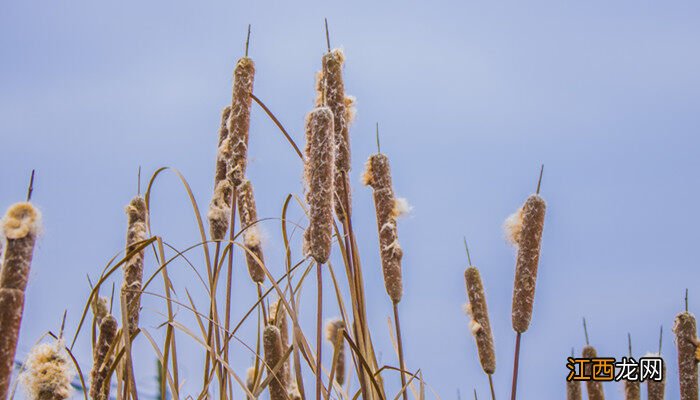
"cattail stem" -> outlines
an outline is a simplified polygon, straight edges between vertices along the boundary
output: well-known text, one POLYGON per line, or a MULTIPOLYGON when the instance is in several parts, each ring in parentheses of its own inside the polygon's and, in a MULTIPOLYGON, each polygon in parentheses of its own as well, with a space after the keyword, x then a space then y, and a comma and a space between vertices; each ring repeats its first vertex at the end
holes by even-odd
POLYGON ((316 351, 317 355, 316 364, 316 400, 320 400, 322 392, 322 319, 322 264, 317 263, 317 333, 316 351))
POLYGON ((491 395, 491 399, 494 400, 496 399, 495 392, 492 375, 494 374, 487 374, 488 378, 490 391, 491 395))
POLYGON ((399 361, 401 372, 400 372, 402 388, 402 394, 403 400, 407 400, 408 398, 407 393, 408 389, 406 386, 407 384, 405 372, 406 368, 405 366, 404 353, 402 341, 400 322, 399 315, 398 306, 398 302, 393 302, 393 310, 395 322, 395 326, 396 332, 399 361))
POLYGON ((521 338, 521 333, 516 331, 516 338, 514 356, 514 362, 512 383, 511 394, 511 400, 516 400, 517 385, 519 364, 520 346, 521 338))
POLYGON ((690 312, 686 311, 677 315, 673 329, 676 335, 676 339, 678 355, 678 363, 680 390, 680 400, 698 400, 698 362, 696 357, 697 345, 697 330, 695 317, 690 312))
POLYGON ((23 312, 25 293, 36 239, 40 226, 40 213, 33 205, 27 202, 22 202, 11 205, 2 221, 2 227, 6 241, 2 266, 0 273, 0 399, 5 399, 8 394, 23 312))

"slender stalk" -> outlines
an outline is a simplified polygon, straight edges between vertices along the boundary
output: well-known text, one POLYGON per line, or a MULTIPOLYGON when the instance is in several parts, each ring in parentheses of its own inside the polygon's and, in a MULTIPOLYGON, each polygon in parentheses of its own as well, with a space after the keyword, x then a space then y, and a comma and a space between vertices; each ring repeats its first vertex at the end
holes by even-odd
POLYGON ((521 333, 517 331, 516 338, 514 356, 513 378, 512 382, 511 395, 511 400, 516 400, 517 383, 519 363, 520 347, 521 337, 521 333))
POLYGON ((489 385, 491 394, 491 399, 494 400, 495 400, 496 397, 495 396, 494 384, 493 383, 492 374, 488 374, 489 385))
POLYGON ((403 390, 402 394, 403 400, 408 400, 407 393, 408 388, 406 386, 405 365, 404 356, 400 324, 398 308, 398 303, 393 301, 393 308, 397 340, 397 344, 399 356, 399 362, 401 371, 400 373, 402 386, 403 390))
POLYGON ((316 400, 321 400, 322 380, 322 264, 317 262, 317 290, 318 294, 317 299, 317 336, 316 351, 317 355, 316 364, 316 400))

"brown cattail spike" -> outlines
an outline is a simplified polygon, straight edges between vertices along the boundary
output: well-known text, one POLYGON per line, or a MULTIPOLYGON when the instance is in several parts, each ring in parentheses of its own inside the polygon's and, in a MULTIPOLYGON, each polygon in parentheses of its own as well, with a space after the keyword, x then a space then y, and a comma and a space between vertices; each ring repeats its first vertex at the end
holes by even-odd
MULTIPOLYGON (((601 381, 587 380, 586 385, 589 400, 604 400, 605 398, 601 381)), ((586 344, 582 351, 582 356, 585 358, 597 358, 597 353, 594 347, 586 344)), ((584 366, 584 374, 587 376, 591 376, 591 363, 585 363, 584 366)))
POLYGON ((369 157, 363 177, 363 183, 372 187, 378 226, 380 247, 380 254, 386 290, 389 296, 394 303, 400 302, 403 293, 401 262, 403 251, 399 243, 396 218, 398 214, 397 209, 397 201, 393 191, 390 167, 388 157, 383 154, 376 154, 369 157))
POLYGON ((142 287, 144 258, 144 249, 134 253, 140 243, 147 239, 147 221, 148 215, 146 203, 143 197, 135 196, 126 208, 128 222, 126 244, 126 254, 129 259, 123 264, 124 274, 124 280, 122 285, 121 292, 127 306, 127 310, 122 311, 126 313, 129 326, 129 335, 131 335, 138 329, 140 309, 140 300, 142 287))
POLYGON ((27 202, 21 202, 13 205, 9 208, 2 222, 2 229, 6 240, 4 252, 4 258, 0 272, 0 399, 7 398, 11 376, 13 368, 23 311, 25 292, 36 239, 41 225, 41 214, 33 205, 27 202))
MULTIPOLYGON (((287 314, 281 300, 277 300, 270 308, 269 324, 277 327, 280 332, 280 339, 283 351, 285 351, 289 346, 289 334, 287 314)), ((285 381, 287 382, 291 381, 289 357, 287 358, 280 373, 282 374, 285 381)))
MULTIPOLYGON (((280 331, 276 326, 268 325, 265 329, 263 335, 263 341, 265 357, 265 361, 268 370, 268 374, 274 374, 274 376, 269 385, 270 396, 270 400, 283 400, 287 398, 287 393, 288 383, 285 379, 284 375, 278 372, 275 374, 274 370, 282 360, 284 353, 281 342, 280 331)), ((277 370, 282 371, 281 368, 277 370)))
POLYGON ((326 325, 326 338, 331 344, 337 354, 336 356, 335 371, 335 381, 342 386, 345 381, 345 350, 343 333, 345 329, 345 323, 340 319, 335 319, 330 321, 326 325))
POLYGON ((479 270, 475 267, 471 266, 465 270, 465 279, 467 294, 469 302, 466 308, 468 313, 471 318, 470 325, 471 332, 475 339, 481 365, 485 373, 489 375, 493 374, 496 368, 495 349, 489 318, 484 289, 479 270))
POLYGON ((229 227, 230 216, 231 212, 231 201, 232 187, 231 183, 227 178, 227 168, 230 157, 230 141, 228 137, 228 133, 227 122, 229 118, 231 109, 229 105, 222 110, 221 121, 219 131, 217 156, 215 170, 214 191, 207 215, 210 227, 210 235, 212 240, 218 241, 223 240, 229 227))
POLYGON ((115 339, 117 332, 117 320, 111 315, 106 315, 101 320, 99 327, 99 335, 93 353, 93 365, 90 377, 90 398, 94 400, 109 400, 110 387, 109 376, 109 372, 114 359, 114 352, 109 351, 115 339))
POLYGON ((335 163, 335 205, 336 215, 342 219, 346 211, 349 217, 351 210, 343 210, 343 206, 347 197, 347 204, 351 204, 351 193, 345 193, 345 187, 349 187, 349 181, 344 185, 343 179, 347 180, 351 166, 351 155, 350 150, 349 127, 354 116, 354 98, 345 94, 342 71, 345 58, 343 51, 339 49, 330 50, 322 57, 322 69, 317 75, 317 106, 326 105, 331 109, 334 117, 335 163))
POLYGON ((695 317, 689 312, 685 311, 676 316, 673 330, 676 336, 678 356, 679 379, 680 385, 680 400, 698 400, 698 361, 696 357, 697 343, 697 330, 695 317))
MULTIPOLYGON (((582 400, 582 395, 581 382, 577 380, 573 380, 569 381, 567 380, 566 384, 566 388, 567 400, 582 400)), ((574 350, 572 347, 571 352, 571 357, 574 358, 574 350)))
POLYGON ((516 266, 512 311, 512 324, 515 331, 521 333, 527 330, 531 321, 533 308, 540 250, 546 207, 545 201, 538 195, 534 194, 529 197, 519 211, 513 216, 509 218, 510 238, 518 248, 516 266))
MULTIPOLYGON (((249 392, 253 393, 255 388, 256 370, 255 367, 249 367, 246 372, 246 388, 249 392)), ((246 397, 248 400, 252 400, 253 398, 251 395, 247 394, 246 397)))
POLYGON ((247 166, 247 157, 250 123, 250 116, 252 101, 251 95, 253 91, 255 68, 253 60, 247 57, 239 59, 234 70, 233 94, 230 115, 228 122, 230 157, 229 166, 233 180, 232 183, 234 187, 239 185, 245 178, 245 174, 247 166))
POLYGON ((304 254, 313 258, 317 263, 322 264, 328 260, 331 248, 333 219, 334 169, 334 141, 333 114, 329 107, 317 107, 306 116, 306 131, 305 166, 304 171, 306 186, 306 200, 309 207, 309 216, 310 224, 304 234, 304 254))
MULTIPOLYGON (((666 363, 663 361, 662 372, 662 378, 660 381, 652 380, 647 380, 647 386, 648 400, 664 400, 665 396, 666 367, 666 363)), ((652 354, 648 354, 644 357, 661 357, 661 353, 652 354)))
POLYGON ((256 204, 252 185, 250 181, 244 180, 239 186, 236 191, 237 195, 237 202, 245 246, 248 250, 246 253, 246 259, 249 273, 253 281, 257 283, 263 283, 266 276, 263 268, 264 262, 261 239, 261 235, 257 224, 258 220, 256 204))
POLYGON ((32 348, 25 364, 26 369, 22 376, 22 380, 31 400, 61 400, 69 398, 72 392, 72 388, 71 383, 74 375, 68 355, 64 347, 63 340, 59 339, 52 343, 48 343, 40 344, 32 348))

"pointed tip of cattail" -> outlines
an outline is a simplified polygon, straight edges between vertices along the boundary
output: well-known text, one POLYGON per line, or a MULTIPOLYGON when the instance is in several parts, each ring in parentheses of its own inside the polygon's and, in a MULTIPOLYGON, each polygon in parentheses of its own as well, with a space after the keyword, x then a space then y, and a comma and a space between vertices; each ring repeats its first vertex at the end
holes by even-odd
POLYGON ((331 52, 330 37, 329 33, 328 22, 327 18, 324 18, 325 31, 326 39, 327 49, 329 53, 331 52))
POLYGON ((544 164, 542 164, 541 167, 536 192, 536 194, 539 195, 540 191, 543 174, 544 166, 544 164))
POLYGON ((2 228, 5 239, 19 239, 30 235, 35 236, 39 234, 41 230, 41 213, 34 205, 29 202, 21 202, 13 204, 9 207, 2 221, 2 228))
POLYGON ((247 59, 249 52, 249 47, 251 32, 251 24, 248 24, 247 31, 247 33, 245 45, 245 56, 247 59))
POLYGON ((35 171, 36 170, 32 169, 30 177, 30 179, 27 192, 27 196, 26 200, 27 202, 31 201, 31 197, 33 192, 35 175, 35 171))
POLYGON ((69 398, 72 392, 72 388, 71 383, 75 374, 70 362, 62 339, 58 339, 51 343, 44 343, 34 346, 31 350, 25 364, 25 373, 24 371, 21 378, 30 397, 38 399, 48 398, 60 400, 69 398))

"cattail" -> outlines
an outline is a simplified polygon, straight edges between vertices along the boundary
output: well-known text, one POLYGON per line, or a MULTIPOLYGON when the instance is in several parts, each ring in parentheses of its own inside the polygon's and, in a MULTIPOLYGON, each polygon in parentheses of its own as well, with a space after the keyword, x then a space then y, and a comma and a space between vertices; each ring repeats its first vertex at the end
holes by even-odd
POLYGON ((228 122, 230 158, 229 168, 231 169, 233 179, 232 183, 235 188, 245 179, 245 175, 247 164, 247 156, 250 122, 250 117, 255 67, 253 60, 246 56, 239 59, 234 70, 232 103, 228 122))
POLYGON ((394 303, 400 302, 403 290, 402 281, 401 261, 403 252, 398 240, 397 224, 396 219, 400 212, 400 208, 393 192, 389 161, 386 155, 379 153, 369 157, 363 177, 363 183, 372 187, 378 226, 380 247, 380 254, 386 290, 389 296, 394 303))
POLYGON ((2 228, 6 242, 4 257, 0 274, 0 399, 7 398, 17 345, 23 311, 25 292, 36 238, 40 229, 41 214, 30 202, 21 202, 13 205, 9 208, 2 222, 2 228))
POLYGON ((494 342, 490 325, 484 289, 479 270, 475 267, 471 266, 465 270, 465 276, 466 288, 469 301, 467 305, 467 311, 471 318, 470 327, 471 332, 474 337, 476 342, 481 365, 485 373, 489 375, 494 374, 496 366, 494 342))
POLYGON ((231 210, 231 202, 232 184, 227 178, 227 170, 228 162, 231 156, 230 151, 230 141, 228 137, 228 129, 227 124, 231 110, 231 106, 226 106, 222 112, 221 121, 219 132, 217 156, 215 170, 214 191, 207 216, 209 221, 211 240, 222 241, 229 227, 229 223, 231 210))
MULTIPOLYGON (((125 299, 125 303, 127 308, 126 313, 129 326, 128 329, 129 335, 132 335, 138 327, 139 322, 140 304, 140 298, 142 287, 144 256, 144 251, 142 250, 130 256, 123 266, 124 272, 124 279, 121 292, 125 299)), ((134 197, 126 208, 128 223, 126 243, 126 255, 132 253, 138 246, 140 242, 146 240, 147 228, 147 209, 145 199, 140 196, 134 197)))
POLYGON ((304 254, 313 258, 317 263, 322 264, 326 262, 330 256, 332 237, 333 215, 333 202, 334 152, 333 148, 334 142, 333 114, 328 107, 318 107, 311 111, 306 117, 306 145, 305 149, 306 157, 304 173, 306 184, 306 200, 309 206, 309 217, 310 223, 304 234, 304 254))
MULTIPOLYGON (((589 400, 604 400, 605 398, 601 381, 587 380, 586 385, 589 400)), ((582 356, 585 358, 597 358, 597 353, 594 347, 589 345, 585 345, 582 351, 582 356)), ((588 363, 584 363, 584 372, 585 376, 591 376, 591 370, 592 366, 588 363)))
POLYGON ((521 208, 506 221, 507 236, 518 249, 517 256, 512 311, 512 321, 513 329, 519 333, 525 332, 528 328, 532 318, 533 307, 542 233, 545 215, 546 203, 538 194, 534 194, 529 197, 521 208))
MULTIPOLYGON (((285 352, 289 347, 289 343, 288 320, 285 308, 281 300, 278 300, 270 306, 269 315, 269 323, 277 327, 280 332, 280 339, 283 352, 285 352)), ((290 366, 289 357, 287 357, 284 362, 282 369, 280 372, 283 375, 286 382, 290 382, 290 366)))
POLYGON ((289 387, 288 394, 289 400, 302 400, 302 397, 297 385, 295 381, 290 384, 290 389, 289 387))
MULTIPOLYGON (((281 341, 280 332, 276 326, 268 325, 265 329, 263 335, 263 339, 265 362, 267 364, 268 374, 274 374, 273 370, 280 362, 284 354, 281 341)), ((270 382, 269 386, 270 400, 281 400, 286 399, 288 383, 285 379, 284 375, 278 372, 270 382)))
POLYGON ((673 329, 676 336, 676 340, 678 355, 679 381, 680 383, 680 400, 698 400, 698 361, 696 357, 697 343, 697 331, 695 318, 690 312, 686 311, 677 315, 673 329))
POLYGON ((37 400, 61 400, 69 398, 72 392, 71 384, 74 374, 67 354, 64 348, 63 341, 59 339, 52 343, 46 343, 40 344, 32 348, 25 364, 26 369, 22 376, 22 380, 26 389, 30 399, 37 400))
POLYGON ((567 400, 582 400, 582 393, 580 381, 575 380, 571 380, 566 382, 566 388, 567 400))
POLYGON ((109 298, 103 297, 95 296, 91 304, 91 308, 93 312, 94 316, 95 324, 99 327, 101 320, 109 314, 109 298))
POLYGON ((90 398, 94 400, 109 400, 110 387, 109 376, 109 372, 114 359, 114 352, 108 352, 113 343, 117 334, 117 321, 112 315, 107 314, 101 318, 99 325, 99 335, 93 353, 93 365, 90 376, 90 398))
POLYGON ((337 353, 337 360, 335 366, 335 381, 342 386, 345 380, 345 350, 343 333, 345 329, 345 323, 340 319, 335 319, 330 321, 326 325, 326 338, 334 348, 337 353))
MULTIPOLYGON (((249 367, 246 372, 246 388, 250 393, 254 393, 256 373, 255 375, 256 370, 255 367, 249 367)), ((247 394, 246 397, 248 400, 252 400, 253 398, 251 395, 247 394)))
POLYGON ((625 380, 624 383, 625 400, 640 400, 641 398, 640 385, 640 381, 625 380))
POLYGON ((261 241, 261 235, 257 224, 258 220, 256 205, 252 184, 248 180, 244 180, 237 188, 237 201, 244 241, 245 245, 250 252, 246 251, 246 259, 249 273, 253 281, 257 283, 263 283, 265 280, 265 273, 261 264, 264 264, 264 260, 261 241))
MULTIPOLYGON (((347 207, 351 205, 351 192, 345 193, 345 188, 349 188, 348 172, 351 168, 351 158, 349 134, 349 126, 354 116, 354 98, 345 94, 342 70, 345 59, 345 55, 341 49, 335 49, 322 56, 322 69, 317 75, 317 96, 316 103, 318 107, 326 105, 330 108, 334 116, 335 149, 336 148, 334 187, 335 191, 335 206, 336 214, 340 219, 344 214, 345 200, 347 195, 347 207)), ((349 216, 350 210, 345 210, 349 216)))
MULTIPOLYGON (((647 380, 647 386, 648 400, 664 400, 665 396, 666 365, 664 361, 662 364, 662 379, 659 381, 651 380, 647 380)), ((653 354, 651 352, 644 357, 661 357, 660 353, 653 354)))

